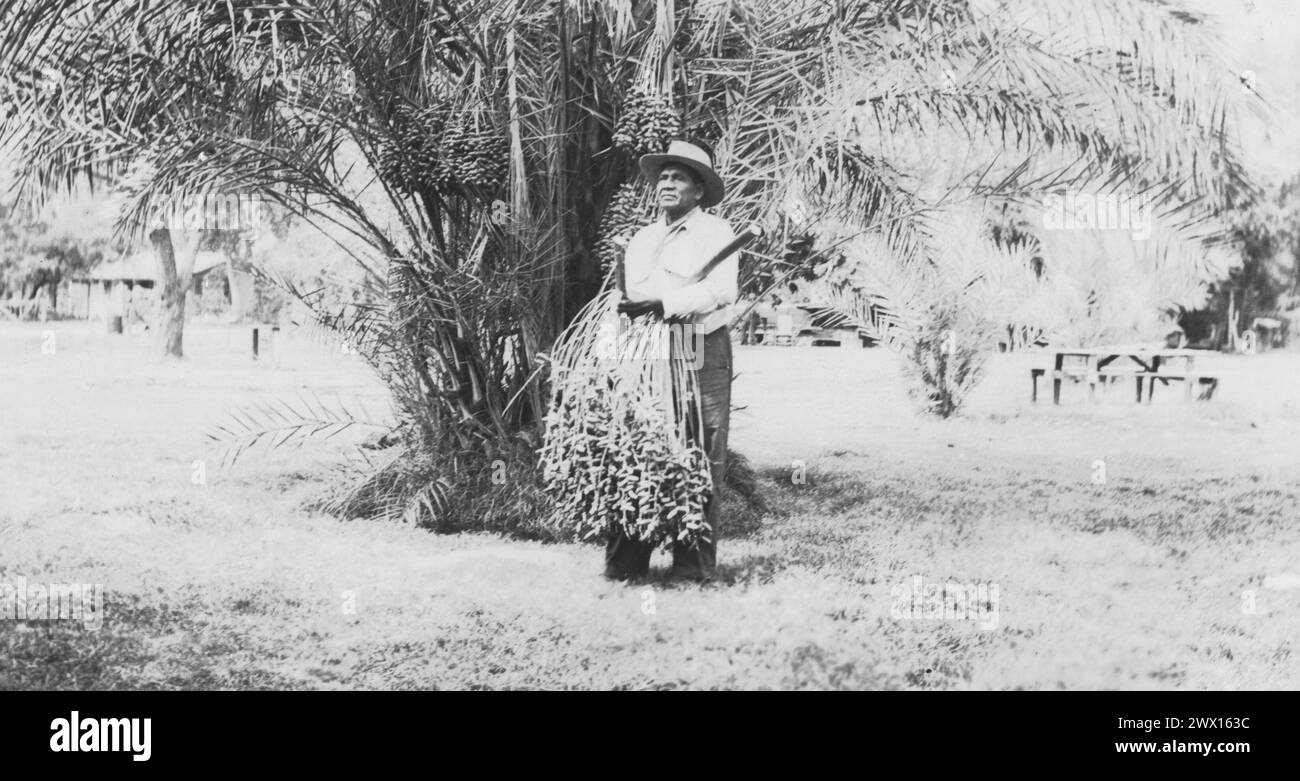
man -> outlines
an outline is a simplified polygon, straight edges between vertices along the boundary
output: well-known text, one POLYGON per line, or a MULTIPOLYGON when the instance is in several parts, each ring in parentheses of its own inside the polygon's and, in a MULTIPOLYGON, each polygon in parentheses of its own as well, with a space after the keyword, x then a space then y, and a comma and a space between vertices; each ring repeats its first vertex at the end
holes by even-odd
MULTIPOLYGON (((728 436, 732 366, 729 328, 730 306, 738 297, 739 252, 732 255, 700 278, 704 265, 736 236, 727 221, 701 210, 721 202, 725 190, 707 152, 695 144, 674 140, 665 154, 646 154, 638 161, 643 175, 655 188, 661 218, 637 232, 627 246, 624 264, 626 299, 618 309, 634 318, 650 314, 683 323, 684 345, 700 345, 695 333, 703 333, 702 359, 695 363, 704 438, 702 446, 710 461, 713 490, 704 507, 711 540, 690 547, 676 542, 673 547, 673 576, 705 581, 713 575, 728 436)), ((648 574, 652 545, 627 538, 621 531, 613 533, 607 547, 605 576, 615 580, 648 574)), ((690 359, 675 354, 673 360, 690 359)))

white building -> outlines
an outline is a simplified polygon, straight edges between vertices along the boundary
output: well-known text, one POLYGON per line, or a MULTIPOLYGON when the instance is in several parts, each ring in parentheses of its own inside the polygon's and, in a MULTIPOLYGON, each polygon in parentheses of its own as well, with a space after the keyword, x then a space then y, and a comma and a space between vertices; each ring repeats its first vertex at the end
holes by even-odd
MULTIPOLYGON (((71 280, 59 297, 59 310, 61 314, 82 319, 104 320, 113 316, 121 316, 126 323, 138 320, 149 320, 149 314, 157 302, 157 287, 160 276, 153 250, 149 249, 113 261, 105 262, 71 280)), ((191 283, 191 293, 198 293, 201 289, 203 276, 212 269, 225 264, 227 258, 221 252, 199 251, 195 260, 191 283)))

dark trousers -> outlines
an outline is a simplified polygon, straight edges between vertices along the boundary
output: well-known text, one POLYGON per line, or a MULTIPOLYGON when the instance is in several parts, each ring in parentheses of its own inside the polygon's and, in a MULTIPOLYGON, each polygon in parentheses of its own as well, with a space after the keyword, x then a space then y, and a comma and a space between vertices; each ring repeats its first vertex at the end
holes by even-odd
MULTIPOLYGON (((719 534, 722 490, 725 476, 732 374, 732 349, 729 328, 724 326, 705 336, 703 342, 703 359, 695 373, 701 399, 698 411, 702 416, 704 441, 703 447, 710 461, 713 490, 704 503, 705 516, 710 528, 710 539, 691 546, 674 542, 672 549, 674 574, 687 577, 702 578, 710 576, 716 564, 716 541, 719 534)), ((648 573, 653 547, 650 543, 630 539, 620 530, 614 530, 607 543, 605 576, 613 578, 640 577, 648 573)), ((697 429, 693 424, 689 429, 693 432, 697 429)))

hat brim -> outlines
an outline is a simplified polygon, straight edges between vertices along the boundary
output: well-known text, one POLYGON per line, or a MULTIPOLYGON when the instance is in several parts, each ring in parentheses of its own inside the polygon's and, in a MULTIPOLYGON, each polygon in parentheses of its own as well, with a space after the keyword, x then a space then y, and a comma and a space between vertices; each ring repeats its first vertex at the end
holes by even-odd
POLYGON ((670 164, 680 164, 694 171, 700 178, 704 186, 704 192, 698 204, 703 207, 710 207, 720 203, 724 196, 724 185, 718 174, 711 168, 693 159, 671 154, 652 154, 643 155, 639 159, 639 167, 646 180, 653 184, 664 166, 670 164))

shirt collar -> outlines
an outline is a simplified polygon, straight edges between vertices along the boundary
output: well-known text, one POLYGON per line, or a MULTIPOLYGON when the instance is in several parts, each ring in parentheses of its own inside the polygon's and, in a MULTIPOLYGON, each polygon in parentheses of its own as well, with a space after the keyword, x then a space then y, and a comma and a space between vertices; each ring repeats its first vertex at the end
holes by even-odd
POLYGON ((669 223, 666 212, 661 215, 661 223, 670 233, 679 228, 683 227, 695 216, 702 211, 697 203, 687 213, 676 220, 675 222, 669 223))

